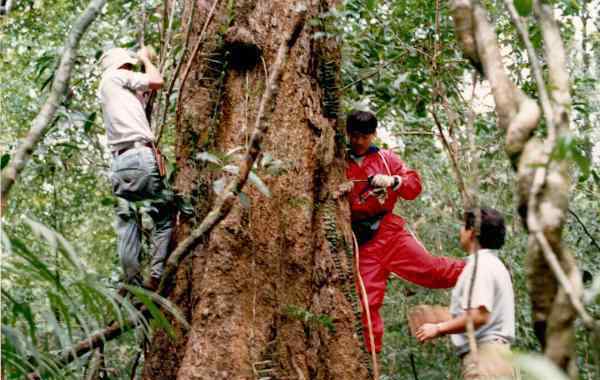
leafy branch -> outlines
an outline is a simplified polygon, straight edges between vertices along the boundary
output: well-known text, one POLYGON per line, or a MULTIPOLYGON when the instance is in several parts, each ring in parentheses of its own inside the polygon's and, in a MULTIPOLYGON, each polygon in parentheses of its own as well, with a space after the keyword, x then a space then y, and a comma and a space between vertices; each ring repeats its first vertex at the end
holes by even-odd
POLYGON ((79 43, 86 30, 98 15, 107 0, 92 0, 77 20, 67 38, 61 60, 55 75, 50 95, 33 121, 31 128, 16 150, 7 166, 2 171, 1 175, 0 210, 4 210, 9 192, 20 174, 26 165, 38 143, 43 139, 54 116, 66 93, 74 64, 79 43))

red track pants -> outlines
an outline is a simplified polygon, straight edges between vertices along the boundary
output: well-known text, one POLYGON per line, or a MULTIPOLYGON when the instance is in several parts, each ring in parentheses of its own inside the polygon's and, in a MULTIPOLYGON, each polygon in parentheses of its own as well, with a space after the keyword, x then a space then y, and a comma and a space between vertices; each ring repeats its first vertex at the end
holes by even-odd
MULTIPOLYGON (((405 221, 400 217, 389 213, 382 219, 378 230, 373 238, 359 247, 359 272, 365 285, 375 341, 375 346, 377 353, 381 351, 384 328, 380 312, 383 302, 387 283, 390 273, 394 273, 406 280, 421 286, 429 288, 449 288, 454 286, 465 264, 463 260, 432 256, 414 236, 404 228, 405 221)), ((366 314, 363 308, 362 319, 364 336, 367 349, 371 351, 369 336, 369 332, 366 314)), ((364 308, 363 298, 359 297, 364 308)))

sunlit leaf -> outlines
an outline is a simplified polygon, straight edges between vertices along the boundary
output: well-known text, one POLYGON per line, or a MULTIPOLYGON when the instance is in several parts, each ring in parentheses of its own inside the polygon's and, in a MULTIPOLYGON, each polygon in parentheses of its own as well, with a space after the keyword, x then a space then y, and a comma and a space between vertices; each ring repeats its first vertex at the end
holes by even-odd
MULTIPOLYGON (((271 195, 270 191, 266 185, 252 170, 249 174, 248 179, 261 193, 268 197, 272 196, 271 195)), ((235 165, 227 165, 223 167, 223 170, 227 172, 235 175, 239 175, 239 167, 235 165)))
POLYGON ((157 306, 152 298, 152 293, 149 292, 141 288, 131 286, 127 286, 128 290, 133 294, 145 305, 152 316, 157 322, 160 327, 164 329, 171 338, 175 338, 175 332, 171 324, 157 306))
POLYGON ((374 11, 376 7, 377 1, 378 0, 366 0, 366 6, 369 11, 374 11))
POLYGON ((514 4, 516 9, 520 16, 525 17, 529 16, 531 14, 532 8, 532 4, 533 4, 532 0, 514 0, 514 4))
POLYGON ((244 149, 243 147, 237 146, 239 147, 235 147, 229 150, 226 154, 227 157, 230 157, 236 154, 244 149))
POLYGON ((249 172, 249 181, 251 181, 253 185, 255 185, 258 190, 264 195, 268 197, 271 197, 271 193, 269 189, 266 185, 260 178, 260 177, 253 172, 249 172))
POLYGON ((220 159, 216 156, 215 155, 208 152, 201 152, 196 155, 196 159, 200 160, 201 161, 205 161, 213 163, 217 165, 222 165, 222 163, 220 159))
POLYGON ((213 184, 213 190, 216 194, 220 194, 224 191, 225 187, 226 180, 225 178, 221 178, 219 179, 214 181, 213 184))
MULTIPOLYGON (((26 269, 29 273, 38 275, 40 280, 46 283, 46 285, 55 285, 59 287, 63 286, 57 280, 56 274, 51 271, 46 264, 42 261, 33 253, 29 250, 24 242, 19 239, 11 238, 11 244, 13 248, 13 253, 22 258, 29 264, 29 268, 26 269)), ((8 270, 19 270, 14 266, 6 268, 8 270)))
POLYGON ((273 161, 274 160, 272 155, 268 153, 265 153, 262 157, 260 162, 260 166, 265 167, 269 166, 273 161))

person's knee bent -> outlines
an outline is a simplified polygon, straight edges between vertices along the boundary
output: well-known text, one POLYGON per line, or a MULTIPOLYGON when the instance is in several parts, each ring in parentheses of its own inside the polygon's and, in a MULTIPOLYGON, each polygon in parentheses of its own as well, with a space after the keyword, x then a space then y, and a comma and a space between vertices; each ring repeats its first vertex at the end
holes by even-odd
POLYGON ((124 254, 126 255, 121 255, 120 260, 123 271, 128 282, 132 280, 139 272, 140 265, 137 257, 130 255, 124 254))

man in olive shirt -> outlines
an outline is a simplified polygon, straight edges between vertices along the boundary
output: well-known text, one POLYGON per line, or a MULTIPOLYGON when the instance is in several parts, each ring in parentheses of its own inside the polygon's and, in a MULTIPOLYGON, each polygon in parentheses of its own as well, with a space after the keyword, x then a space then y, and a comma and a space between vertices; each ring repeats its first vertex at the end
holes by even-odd
POLYGON ((469 211, 465 214, 465 225, 460 232, 460 242, 463 249, 470 254, 465 268, 459 277, 456 285, 452 292, 450 311, 452 319, 436 324, 424 323, 417 331, 418 341, 425 341, 442 335, 451 334, 451 339, 457 353, 461 357, 463 378, 468 380, 481 379, 514 379, 513 368, 506 358, 510 352, 510 345, 515 336, 515 315, 514 294, 510 275, 504 265, 497 256, 498 250, 503 246, 505 238, 505 226, 503 216, 494 209, 482 208, 480 233, 478 237, 474 228, 477 210, 469 211), (477 356, 470 351, 466 329, 469 316, 473 321, 478 352, 477 356), (474 277, 473 289, 469 306, 469 293, 475 267, 475 255, 478 255, 477 271, 474 277))
POLYGON ((161 89, 163 83, 163 79, 158 69, 152 64, 149 51, 145 46, 134 57, 125 49, 115 48, 106 52, 101 59, 103 73, 98 93, 102 107, 104 122, 107 134, 107 142, 112 154, 111 179, 114 194, 118 197, 117 216, 117 249, 125 276, 126 282, 141 285, 139 256, 141 251, 141 233, 133 202, 147 200, 151 202, 149 213, 154 223, 150 245, 152 252, 150 278, 146 285, 152 289, 156 289, 160 280, 168 254, 168 248, 173 227, 172 221, 174 209, 165 190, 154 143, 155 138, 145 114, 143 96, 145 91, 161 89), (133 68, 138 62, 138 58, 144 66, 145 73, 133 72, 133 68))

